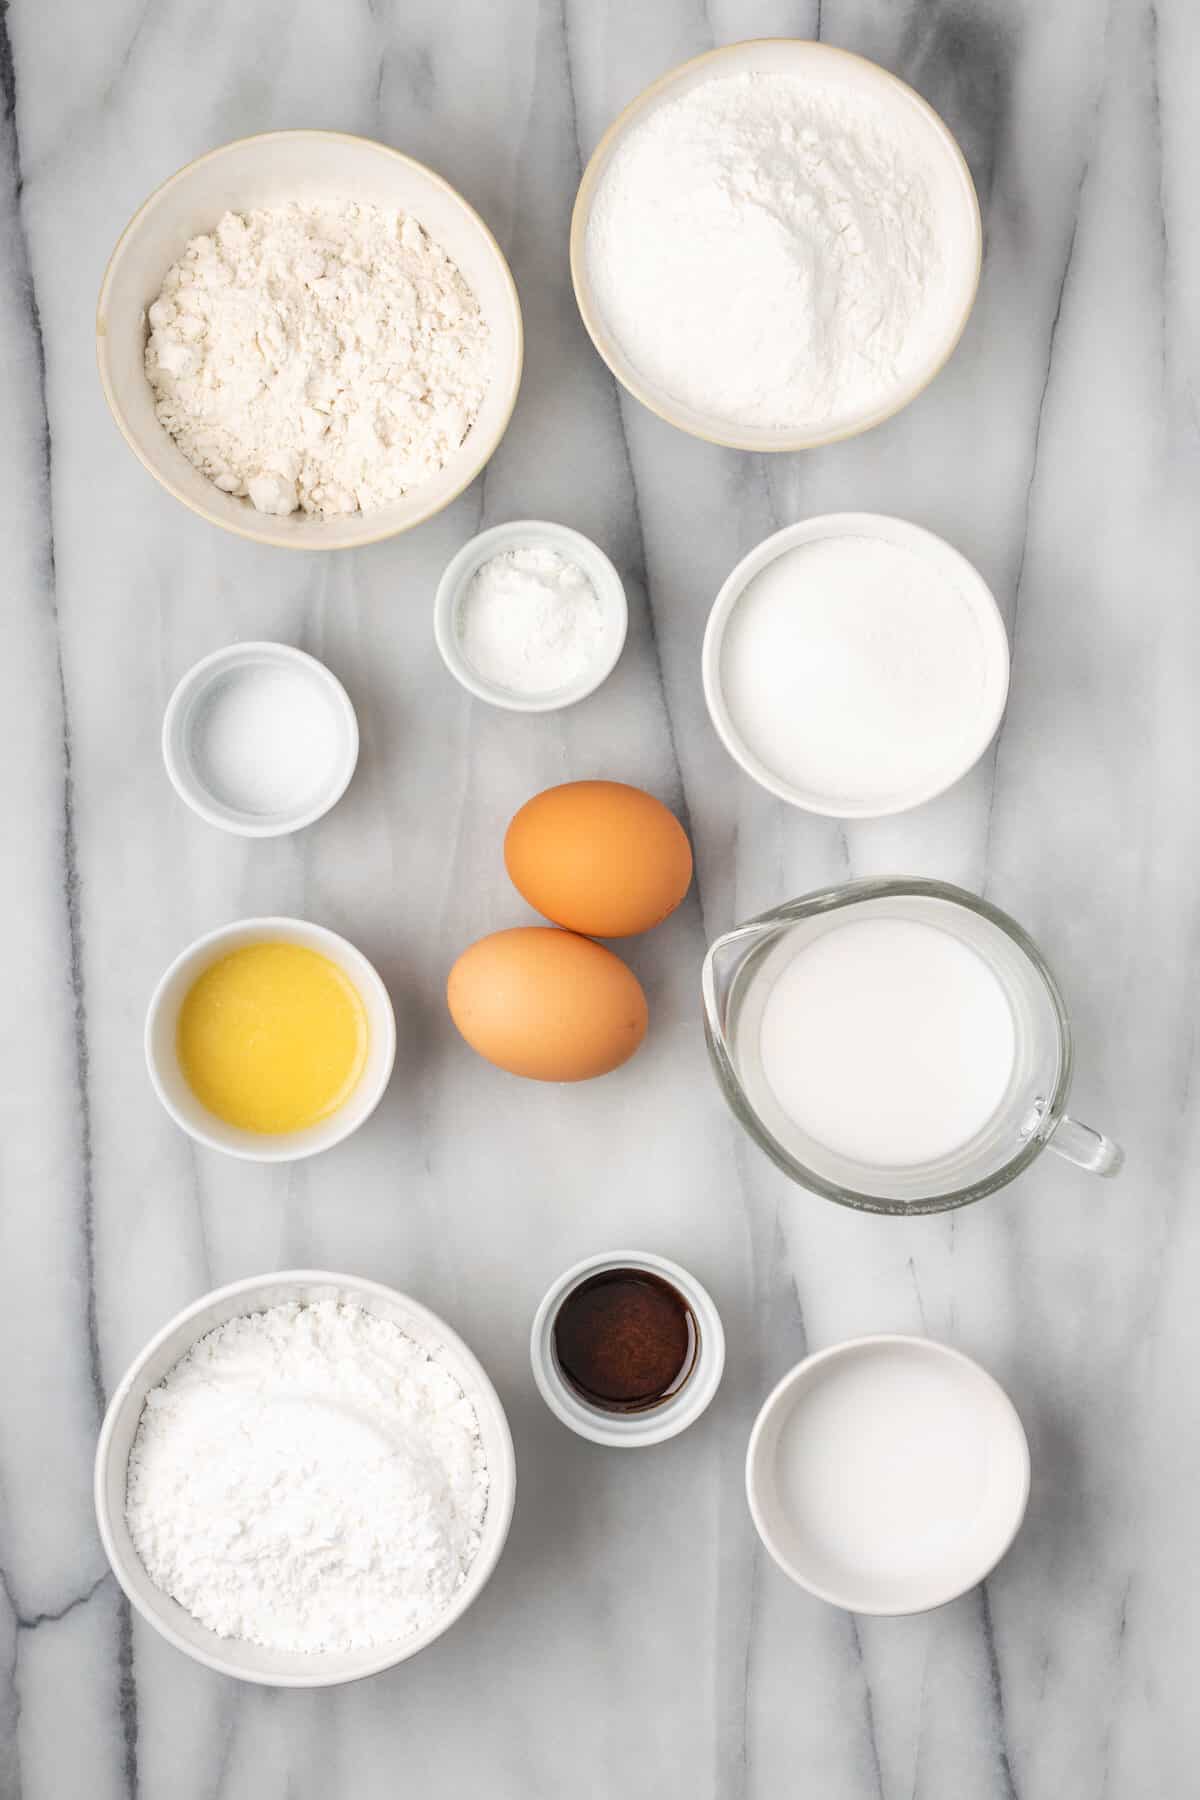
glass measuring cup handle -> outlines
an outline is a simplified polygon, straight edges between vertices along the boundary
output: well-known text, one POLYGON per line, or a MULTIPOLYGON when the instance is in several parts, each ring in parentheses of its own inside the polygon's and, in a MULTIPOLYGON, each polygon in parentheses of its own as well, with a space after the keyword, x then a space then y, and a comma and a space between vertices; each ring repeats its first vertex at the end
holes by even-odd
POLYGON ((1104 1177, 1114 1177, 1122 1167, 1125 1154, 1121 1146, 1103 1134, 1069 1116, 1064 1114, 1045 1141, 1046 1147, 1054 1151, 1066 1160, 1091 1173, 1104 1177))
POLYGON ((1043 1123, 1047 1109, 1045 1099, 1039 1098, 1034 1104, 1021 1132, 1023 1139, 1039 1139, 1041 1144, 1087 1172, 1106 1177, 1116 1176, 1124 1163, 1124 1152, 1121 1146, 1101 1133, 1064 1113, 1047 1128, 1043 1123))

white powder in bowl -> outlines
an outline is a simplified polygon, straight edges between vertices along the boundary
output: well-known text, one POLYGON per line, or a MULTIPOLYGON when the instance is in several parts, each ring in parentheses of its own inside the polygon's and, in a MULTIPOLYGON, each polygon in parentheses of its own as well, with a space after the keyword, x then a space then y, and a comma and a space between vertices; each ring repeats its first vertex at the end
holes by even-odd
POLYGON ((772 561, 748 583, 729 616, 720 650, 719 683, 730 720, 743 745, 767 772, 817 806, 861 815, 914 803, 957 774, 983 747, 982 730, 991 719, 991 695, 1004 692, 994 663, 1003 653, 1001 629, 986 635, 978 607, 938 563, 901 545, 866 536, 840 536, 795 546, 772 561))
POLYGON ((337 767, 342 746, 337 717, 320 686, 304 670, 262 662, 236 666, 211 685, 197 707, 188 732, 188 753, 197 778, 219 803, 235 811, 258 817, 301 813, 319 800, 337 767))
POLYGON ((605 640, 605 618, 600 600, 585 571, 547 544, 529 544, 502 551, 479 566, 459 603, 457 627, 462 654, 477 674, 515 694, 528 697, 552 693, 579 682, 595 664, 605 640))
POLYGON ((128 1463, 126 1517, 134 1545, 152 1581, 216 1634, 287 1652, 345 1651, 398 1642, 432 1624, 453 1601, 478 1551, 488 1498, 488 1475, 475 1411, 451 1372, 393 1323, 347 1302, 288 1303, 233 1319, 204 1336, 148 1395, 128 1463))
POLYGON ((732 426, 785 431, 830 428, 876 411, 925 364, 945 327, 937 213, 928 176, 928 126, 849 82, 786 73, 748 72, 713 78, 656 107, 629 131, 600 178, 585 237, 588 278, 604 323, 640 376, 679 404, 732 426))
POLYGON ((213 232, 191 240, 150 308, 145 364, 160 421, 188 459, 226 493, 247 497, 264 514, 340 515, 388 506, 444 468, 467 436, 487 389, 489 332, 475 296, 455 264, 412 217, 353 202, 331 202, 225 214, 213 232))

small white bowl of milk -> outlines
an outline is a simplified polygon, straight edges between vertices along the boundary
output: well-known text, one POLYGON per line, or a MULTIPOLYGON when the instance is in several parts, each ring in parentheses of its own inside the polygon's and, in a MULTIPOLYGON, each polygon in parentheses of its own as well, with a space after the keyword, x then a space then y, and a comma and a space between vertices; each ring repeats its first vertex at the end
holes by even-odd
POLYGON ((999 610, 987 585, 966 558, 937 536, 906 521, 873 514, 838 514, 808 519, 772 535, 741 561, 724 584, 710 614, 702 654, 703 685, 711 719, 728 752, 753 779, 776 796, 810 812, 844 818, 883 817, 913 808, 946 790, 974 765, 997 732, 1008 692, 1009 649, 999 610))
POLYGON ((1007 1394, 979 1364, 944 1343, 908 1336, 873 1336, 845 1342, 808 1357, 782 1378, 757 1415, 746 1458, 746 1491, 756 1529, 775 1562, 793 1581, 821 1599, 855 1613, 894 1616, 930 1610, 960 1596, 986 1577, 1010 1548, 1024 1517, 1030 1489, 1030 1455, 1022 1423, 1007 1394))

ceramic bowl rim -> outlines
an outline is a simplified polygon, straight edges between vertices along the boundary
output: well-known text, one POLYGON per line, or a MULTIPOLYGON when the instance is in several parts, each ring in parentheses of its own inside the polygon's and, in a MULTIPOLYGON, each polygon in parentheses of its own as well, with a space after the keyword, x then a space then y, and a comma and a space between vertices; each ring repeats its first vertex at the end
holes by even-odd
MULTIPOLYGON (((456 1331, 429 1307, 400 1290, 368 1278, 312 1269, 290 1269, 243 1278, 207 1292, 180 1310, 154 1333, 125 1369, 105 1409, 93 1464, 93 1501, 102 1547, 117 1583, 139 1614, 174 1648, 216 1672, 254 1685, 283 1688, 338 1687, 371 1677, 410 1659, 442 1636, 468 1610, 490 1580, 505 1548, 515 1507, 516 1461, 511 1429, 500 1396, 481 1361, 456 1331), (439 1339, 448 1343, 469 1368, 476 1390, 468 1396, 478 1413, 480 1400, 485 1405, 500 1448, 500 1468, 489 1461, 489 1510, 498 1505, 499 1528, 491 1545, 480 1550, 452 1604, 427 1628, 394 1646, 383 1646, 375 1663, 349 1675, 291 1674, 268 1678, 261 1672, 244 1670, 217 1651, 209 1653, 183 1639, 142 1590, 154 1586, 139 1561, 134 1577, 115 1540, 107 1488, 117 1421, 154 1354, 181 1326, 197 1322, 192 1344, 210 1328, 201 1322, 226 1300, 284 1286, 344 1288, 351 1295, 384 1295, 390 1303, 420 1319, 439 1339)), ((215 1644, 240 1642, 211 1633, 215 1644)), ((247 1305, 247 1314, 260 1309, 247 1305)))
POLYGON ((328 813, 344 795, 357 767, 360 739, 356 710, 343 683, 324 662, 298 647, 271 640, 253 640, 226 645, 199 659, 179 679, 164 711, 161 736, 163 761, 175 792, 200 819, 231 834, 251 838, 278 837, 303 829, 328 813), (198 700, 204 688, 224 673, 258 661, 297 667, 326 694, 338 717, 341 733, 338 758, 318 798, 310 805, 290 813, 257 815, 219 804, 183 755, 182 733, 185 710, 198 700))
POLYGON ((977 299, 982 269, 983 235, 978 194, 961 146, 940 114, 909 83, 866 56, 819 40, 778 36, 743 39, 705 51, 669 69, 634 96, 609 124, 588 160, 576 196, 570 228, 570 267, 577 308, 596 352, 622 387, 658 418, 693 437, 726 448, 769 454, 802 451, 848 440, 888 421, 920 397, 945 367, 961 339, 977 299), (934 362, 873 413, 831 429, 786 433, 731 426, 716 430, 689 409, 673 406, 668 398, 643 382, 603 323, 593 297, 587 269, 586 230, 599 181, 620 137, 671 87, 705 63, 734 60, 737 55, 758 48, 796 47, 864 67, 922 114, 947 152, 966 196, 972 248, 965 260, 974 270, 964 287, 965 301, 934 362))
POLYGON ((174 957, 156 983, 147 1008, 143 1034, 145 1062, 156 1097, 172 1121, 192 1139, 207 1148, 250 1162, 273 1164, 298 1162, 336 1147, 364 1125, 378 1107, 393 1074, 397 1044, 395 1013, 387 987, 371 960, 348 939, 329 928, 292 915, 265 915, 240 918, 200 935, 174 957), (216 958, 210 954, 224 941, 249 931, 262 933, 264 939, 281 930, 300 931, 318 946, 331 947, 347 955, 377 999, 384 1024, 384 1055, 364 1110, 342 1121, 342 1113, 349 1114, 353 1092, 327 1122, 329 1132, 308 1147, 270 1147, 273 1140, 264 1134, 262 1149, 251 1143, 251 1133, 245 1133, 246 1143, 235 1146, 206 1131, 178 1110, 166 1089, 154 1044, 154 1031, 169 984, 191 963, 206 965, 216 958))
POLYGON ((758 1409, 748 1442, 743 1473, 747 1502, 758 1537, 779 1569, 795 1584, 826 1603, 863 1617, 918 1617, 960 1598, 987 1579, 1011 1549, 1024 1521, 1031 1489, 1031 1461, 1027 1434, 1014 1402, 999 1381, 972 1356, 935 1338, 909 1333, 874 1333, 843 1340, 803 1357, 776 1382, 758 1409), (1014 1426, 1021 1475, 1013 1492, 1013 1516, 1001 1543, 987 1564, 965 1581, 959 1577, 932 1591, 932 1597, 920 1606, 890 1605, 866 1607, 801 1573, 783 1551, 767 1523, 760 1501, 762 1445, 767 1429, 790 1394, 822 1366, 860 1352, 892 1346, 909 1348, 950 1360, 982 1380, 1000 1401, 1002 1410, 1014 1426))
POLYGON ((576 705, 597 691, 613 672, 623 652, 628 630, 628 603, 624 584, 613 562, 595 541, 577 529, 548 520, 523 518, 492 526, 472 536, 452 557, 439 580, 434 602, 434 633, 437 647, 447 669, 466 691, 496 707, 521 713, 548 713, 576 705), (455 626, 455 610, 463 589, 490 549, 498 553, 524 538, 545 543, 582 561, 596 591, 607 620, 616 626, 608 649, 592 669, 573 683, 544 694, 522 695, 491 682, 473 668, 461 651, 455 626))
MULTIPOLYGON (((466 490, 488 464, 505 435, 518 399, 524 364, 524 326, 518 290, 508 262, 493 232, 470 202, 451 182, 423 162, 377 139, 335 129, 297 127, 252 133, 216 146, 178 168, 150 191, 122 230, 106 263, 96 305, 96 350, 99 375, 106 402, 123 439, 149 474, 183 506, 210 524, 255 543, 298 552, 319 552, 362 549, 410 531, 446 509, 466 490), (491 440, 482 456, 467 458, 465 476, 454 489, 401 524, 373 531, 368 525, 350 541, 324 545, 301 542, 266 523, 253 526, 226 518, 183 492, 163 469, 144 454, 129 426, 111 371, 106 313, 114 275, 120 258, 151 211, 175 186, 183 183, 197 168, 234 151, 283 139, 337 141, 375 149, 401 162, 459 204, 486 243, 501 276, 511 314, 515 349, 510 368, 493 372, 498 383, 506 382, 507 394, 491 440)), ((255 520, 269 521, 270 515, 254 513, 255 520)), ((373 514, 360 515, 367 522, 373 514)))

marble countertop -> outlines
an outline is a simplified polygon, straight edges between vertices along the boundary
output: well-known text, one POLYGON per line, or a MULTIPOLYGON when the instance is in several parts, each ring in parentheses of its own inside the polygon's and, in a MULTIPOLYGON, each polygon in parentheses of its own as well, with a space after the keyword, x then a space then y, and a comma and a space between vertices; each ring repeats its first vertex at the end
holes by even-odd
POLYGON ((3 93, 0 367, 6 583, 0 661, 4 875, 0 890, 0 1794, 6 1800, 446 1799, 1177 1800, 1196 1786, 1200 1212, 1193 1202, 1196 1024, 1200 610, 1196 607, 1200 249, 1194 86, 1200 14, 1188 1, 821 0, 357 0, 200 6, 192 0, 12 0, 0 16, 3 93), (184 512, 134 461, 107 415, 93 364, 93 304, 108 250, 146 192, 186 160, 239 134, 295 124, 375 135, 435 165, 481 209, 512 261, 528 326, 527 372, 513 424, 484 477, 447 512, 409 535, 355 554, 292 556, 240 542, 184 512), (130 1616, 106 1567, 92 1519, 90 1465, 104 1399, 141 1343, 177 1308, 228 1279, 297 1264, 346 1269, 411 1290, 460 1328, 497 1379, 516 1437, 521 1489, 510 1547, 479 1606, 431 1651, 383 1678, 321 1694, 245 1689, 196 1667, 130 1616), (566 227, 582 162, 617 109, 667 67, 718 42, 767 34, 820 36, 864 52, 910 80, 949 119, 973 166, 985 219, 984 285, 949 368, 904 415, 851 444, 771 461, 687 440, 619 393, 583 334, 569 288, 566 227), (1077 1022, 1077 1110, 1127 1144, 1123 1178, 1102 1184, 1051 1158, 986 1202, 953 1215, 897 1221, 849 1213, 792 1188, 738 1132, 708 1073, 698 1017, 698 967, 708 939, 762 907, 850 874, 938 875, 985 893, 1031 929, 1059 974, 1077 1022), (767 531, 809 513, 847 508, 897 512, 948 536, 992 582, 1013 638, 1013 696, 997 748, 960 787, 903 819, 842 827, 777 805, 737 771, 706 721, 698 670, 703 621, 724 574, 767 531), (759 1550, 741 1491, 744 1445, 760 1396, 807 1348, 886 1329, 928 1332, 976 1354, 1013 1394, 1031 1438, 1034 1489, 1025 1530, 987 1586, 930 1616, 857 1620, 805 1596, 759 1550), (518 1085, 481 1064, 454 1035, 440 996, 448 963, 475 936, 529 917, 501 870, 501 828, 521 800, 550 782, 597 773, 649 786, 684 815, 699 876, 683 912, 629 952, 651 998, 652 1037, 627 1071, 581 1089, 518 1085), (159 971, 195 935, 239 915, 298 912, 348 933, 386 973, 401 1020, 397 1074, 380 1113, 338 1151, 290 1169, 249 1166, 195 1148, 156 1106, 141 1059, 142 1013, 159 971), (729 1333, 728 1378, 709 1416, 677 1442, 630 1459, 575 1440, 547 1412, 530 1381, 526 1331, 542 1289, 572 1259, 625 1242, 679 1257, 712 1287, 729 1333), (359 707, 363 758, 345 802, 297 838, 250 844, 205 828, 173 796, 157 748, 164 701, 194 659, 237 637, 280 637, 327 659, 359 707), (623 571, 632 605, 629 649, 602 693, 566 715, 524 718, 470 703, 437 661, 429 618, 437 573, 476 528, 522 514, 558 518, 595 536, 623 571))

